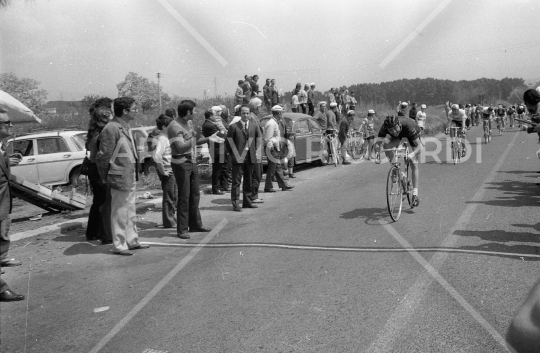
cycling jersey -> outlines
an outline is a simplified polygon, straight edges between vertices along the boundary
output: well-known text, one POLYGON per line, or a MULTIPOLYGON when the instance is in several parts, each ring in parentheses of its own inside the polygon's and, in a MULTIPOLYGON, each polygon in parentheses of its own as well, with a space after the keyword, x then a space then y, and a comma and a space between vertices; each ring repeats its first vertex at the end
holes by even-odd
POLYGON ((507 111, 507 114, 510 115, 514 114, 515 111, 511 108, 510 107, 507 111))
POLYGON ((424 128, 426 119, 426 113, 421 111, 418 111, 416 117, 418 121, 418 123, 417 121, 419 127, 424 128))
POLYGON ((457 122, 458 121, 462 122, 466 120, 467 118, 467 117, 464 110, 460 109, 459 109, 457 114, 455 114, 451 111, 448 116, 450 119, 457 122))
MULTIPOLYGON (((407 138, 409 142, 412 147, 417 147, 417 145, 414 141, 419 139, 419 135, 421 131, 420 127, 418 125, 414 120, 406 118, 400 119, 401 126, 401 130, 398 136, 396 137, 391 134, 392 138, 397 138, 401 139, 403 138, 407 138)), ((378 136, 380 138, 384 138, 388 135, 390 135, 387 128, 384 123, 379 131, 378 136)))
POLYGON ((524 114, 525 112, 525 107, 520 105, 519 107, 518 105, 517 112, 519 114, 524 114))
POLYGON ((500 116, 504 116, 506 112, 504 108, 498 108, 497 111, 497 115, 500 116))
POLYGON ((374 119, 372 118, 364 118, 362 124, 365 125, 366 133, 366 138, 374 137, 375 133, 374 126, 374 119))

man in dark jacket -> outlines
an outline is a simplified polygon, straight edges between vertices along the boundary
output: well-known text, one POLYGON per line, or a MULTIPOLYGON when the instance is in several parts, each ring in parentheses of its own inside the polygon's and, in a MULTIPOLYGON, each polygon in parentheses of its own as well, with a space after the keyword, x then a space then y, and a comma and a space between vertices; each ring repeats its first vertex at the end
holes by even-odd
POLYGON ((415 101, 414 103, 413 101, 412 106, 409 112, 409 118, 410 118, 416 121, 417 109, 415 101))
MULTIPOLYGON (((10 178, 10 166, 18 165, 23 156, 18 157, 14 156, 8 158, 4 143, 2 141, 0 157, 0 263, 1 267, 17 266, 22 264, 14 259, 8 259, 7 255, 10 243, 9 231, 11 222, 9 215, 12 209, 12 204, 10 178)), ((24 296, 16 293, 10 290, 6 282, 0 278, 0 302, 24 300, 24 296)), ((4 109, 0 108, 0 140, 8 138, 11 134, 11 123, 7 113, 4 109)))
MULTIPOLYGON (((223 171, 226 162, 225 149, 224 144, 209 142, 209 151, 211 155, 212 163, 212 194, 218 195, 222 195, 225 193, 219 189, 221 188, 227 188, 228 183, 226 175, 223 171)), ((219 130, 213 112, 208 110, 204 113, 205 121, 202 126, 202 135, 205 137, 209 137, 216 133, 220 138, 225 138, 225 134, 219 130)))
POLYGON ((260 147, 259 144, 261 140, 260 129, 258 125, 250 120, 250 108, 245 105, 241 107, 241 120, 229 126, 226 143, 227 147, 231 156, 233 165, 232 169, 233 181, 231 193, 231 199, 234 211, 240 212, 243 210, 239 206, 240 183, 244 174, 243 187, 243 208, 259 208, 252 203, 252 177, 254 165, 257 163, 257 152, 260 147))

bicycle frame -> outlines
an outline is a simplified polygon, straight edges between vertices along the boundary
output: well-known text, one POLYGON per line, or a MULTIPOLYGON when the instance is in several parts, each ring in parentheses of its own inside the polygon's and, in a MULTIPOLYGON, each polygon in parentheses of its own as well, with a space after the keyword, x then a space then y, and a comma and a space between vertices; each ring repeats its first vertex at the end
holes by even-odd
POLYGON ((455 129, 454 137, 452 137, 452 145, 451 143, 452 151, 452 159, 454 160, 454 164, 456 164, 458 160, 460 160, 463 149, 462 148, 462 138, 464 138, 464 128, 460 127, 450 127, 449 130, 455 129))
POLYGON ((380 152, 393 152, 393 158, 387 179, 387 205, 390 216, 394 222, 400 218, 402 208, 403 198, 403 194, 406 194, 410 206, 411 203, 411 194, 412 186, 408 176, 409 172, 409 167, 407 164, 406 174, 401 171, 401 164, 399 160, 400 158, 404 158, 408 155, 409 151, 408 147, 404 144, 400 144, 399 146, 391 149, 380 149, 377 156, 380 160, 380 152))

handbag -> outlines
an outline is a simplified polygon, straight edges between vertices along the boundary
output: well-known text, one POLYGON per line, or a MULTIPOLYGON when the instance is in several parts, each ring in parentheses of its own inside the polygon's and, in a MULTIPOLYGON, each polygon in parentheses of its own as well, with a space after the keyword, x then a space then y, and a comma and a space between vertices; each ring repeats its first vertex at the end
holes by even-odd
POLYGON ((90 160, 87 155, 85 157, 80 167, 80 169, 79 174, 81 175, 88 176, 90 167, 90 160))

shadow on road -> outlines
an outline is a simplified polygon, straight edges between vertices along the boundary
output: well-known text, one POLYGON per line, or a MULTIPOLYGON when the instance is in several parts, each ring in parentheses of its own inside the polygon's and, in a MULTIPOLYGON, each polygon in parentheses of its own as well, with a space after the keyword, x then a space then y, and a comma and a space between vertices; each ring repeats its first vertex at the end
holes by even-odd
POLYGON ((115 255, 111 251, 110 246, 105 245, 101 245, 99 241, 95 242, 87 242, 75 244, 66 249, 63 254, 67 256, 72 256, 84 254, 94 255, 95 254, 106 254, 115 255))
POLYGON ((365 219, 365 223, 368 224, 379 225, 378 220, 388 216, 387 209, 385 208, 363 208, 361 209, 357 209, 347 212, 343 213, 339 216, 341 219, 345 219, 349 220, 354 219, 365 219))
POLYGON ((491 206, 517 207, 540 206, 540 188, 536 185, 529 182, 517 181, 511 180, 513 181, 501 181, 488 183, 486 189, 502 191, 503 196, 494 199, 483 201, 468 201, 465 203, 473 203, 473 202, 485 204, 491 206))
MULTIPOLYGON (((514 255, 504 255, 507 254, 521 254, 540 255, 540 238, 540 234, 527 232, 509 232, 502 230, 470 231, 459 230, 454 232, 456 235, 468 237, 476 237, 491 242, 475 246, 463 246, 459 249, 476 250, 494 252, 494 254, 487 256, 494 256, 515 259, 521 261, 540 261, 540 258, 529 258, 525 257, 521 258, 514 255), (538 243, 539 245, 523 245, 525 244, 509 245, 503 243, 516 242, 538 243)), ((537 226, 529 226, 533 228, 537 226)))

